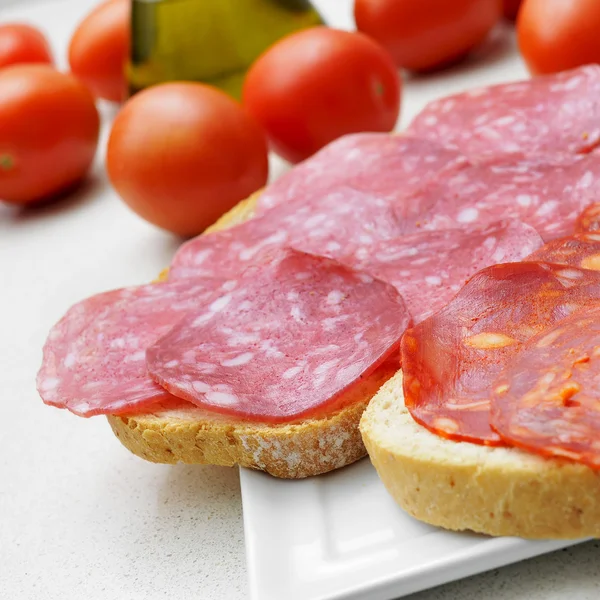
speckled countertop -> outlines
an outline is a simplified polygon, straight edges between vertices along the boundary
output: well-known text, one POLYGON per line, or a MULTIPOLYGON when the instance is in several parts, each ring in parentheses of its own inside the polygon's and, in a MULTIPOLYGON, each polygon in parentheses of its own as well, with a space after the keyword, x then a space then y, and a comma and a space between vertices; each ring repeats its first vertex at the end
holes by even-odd
MULTIPOLYGON (((104 418, 84 420, 42 405, 35 391, 34 380, 46 331, 73 301, 102 290, 151 280, 173 254, 178 242, 132 216, 106 186, 99 159, 89 184, 70 200, 37 212, 19 212, 0 206, 0 374, 3 421, 0 455, 0 598, 51 600, 157 599, 248 600, 239 480, 237 470, 205 467, 151 465, 133 456, 116 442, 104 418)), ((600 597, 600 550, 598 542, 591 542, 415 595, 412 600, 563 600, 594 600, 600 597)), ((0 1, 0 21, 27 19, 41 24, 52 36, 57 54, 62 55, 75 22, 94 4, 94 0, 0 1)), ((322 0, 329 14, 342 22, 348 18, 348 0, 322 0)))

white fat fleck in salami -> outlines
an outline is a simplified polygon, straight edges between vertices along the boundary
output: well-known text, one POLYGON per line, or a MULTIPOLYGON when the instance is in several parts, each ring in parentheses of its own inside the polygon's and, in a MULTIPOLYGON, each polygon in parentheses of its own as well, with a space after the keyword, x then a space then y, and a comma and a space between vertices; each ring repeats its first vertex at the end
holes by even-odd
POLYGON ((409 323, 408 313, 400 296, 391 285, 377 280, 364 281, 360 274, 331 260, 292 250, 281 250, 267 261, 249 269, 230 295, 230 301, 217 313, 205 307, 192 312, 147 351, 147 367, 153 378, 172 393, 198 405, 258 420, 285 421, 310 412, 333 401, 360 378, 366 376, 397 349, 401 335, 409 323), (214 366, 210 372, 198 369, 197 364, 214 366), (249 303, 250 310, 238 309, 244 303, 249 303), (239 339, 247 339, 247 345, 237 344, 239 339), (200 385, 189 385, 189 381, 198 381, 200 385), (307 275, 299 279, 298 272, 307 275))
POLYGON ((466 158, 460 153, 428 140, 404 136, 374 133, 359 133, 345 136, 333 142, 312 157, 295 167, 267 188, 259 199, 257 212, 261 213, 276 205, 296 199, 301 199, 308 204, 330 191, 343 185, 390 200, 395 200, 414 193, 432 180, 467 163, 466 158))
MULTIPOLYGON (((145 349, 170 330, 172 326, 190 310, 206 303, 214 293, 222 296, 221 281, 212 279, 196 280, 191 279, 179 282, 154 284, 112 291, 91 297, 73 306, 50 332, 44 348, 42 365, 37 377, 37 387, 44 403, 66 409, 78 415, 87 417, 99 414, 115 414, 140 411, 158 402, 177 401, 146 374, 145 349)), ((179 364, 179 359, 172 363, 173 368, 179 364)))
POLYGON ((352 262, 353 267, 367 271, 382 280, 391 283, 403 297, 415 324, 420 322, 447 304, 470 277, 483 268, 499 263, 520 261, 532 252, 542 246, 542 240, 534 229, 517 221, 494 223, 483 229, 473 228, 449 229, 436 232, 423 232, 383 242, 376 246, 365 260, 352 262))
POLYGON ((586 152, 600 143, 600 66, 589 65, 557 74, 536 77, 528 81, 487 87, 432 102, 414 119, 408 129, 410 134, 428 139, 457 149, 473 158, 513 153, 550 154, 564 152, 572 154, 586 152), (449 102, 453 102, 451 110, 444 110, 449 102))
MULTIPOLYGON (((518 219, 535 228, 545 241, 567 235, 574 230, 576 220, 585 208, 600 196, 600 154, 596 151, 586 155, 495 159, 468 167, 449 175, 421 192, 418 199, 419 213, 413 220, 414 229, 438 230, 451 227, 461 227, 472 224, 482 226, 498 220, 509 219, 518 219)), ((411 224, 405 223, 405 230, 410 232, 411 224)))

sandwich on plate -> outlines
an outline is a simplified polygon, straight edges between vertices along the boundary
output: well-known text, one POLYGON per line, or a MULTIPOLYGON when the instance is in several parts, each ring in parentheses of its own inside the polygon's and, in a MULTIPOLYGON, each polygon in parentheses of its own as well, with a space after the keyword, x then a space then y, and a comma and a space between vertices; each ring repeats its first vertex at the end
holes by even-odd
POLYGON ((228 213, 206 233, 183 244, 160 279, 146 285, 100 293, 73 306, 49 333, 37 382, 42 401, 84 417, 105 415, 119 441, 135 454, 152 462, 241 465, 285 478, 308 477, 341 468, 369 454, 385 486, 402 507, 420 520, 451 529, 469 529, 494 535, 563 538, 599 535, 600 401, 596 379, 600 380, 600 241, 597 202, 600 190, 600 66, 589 66, 556 75, 470 91, 429 104, 402 135, 359 133, 337 140, 228 213))

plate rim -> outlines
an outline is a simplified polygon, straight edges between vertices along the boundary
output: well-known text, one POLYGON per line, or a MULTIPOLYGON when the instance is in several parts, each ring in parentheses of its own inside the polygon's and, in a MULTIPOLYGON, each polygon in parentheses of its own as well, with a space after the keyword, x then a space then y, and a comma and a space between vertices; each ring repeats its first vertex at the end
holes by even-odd
MULTIPOLYGON (((450 557, 435 560, 432 564, 415 567, 408 573, 401 574, 398 570, 393 570, 387 574, 367 581, 363 584, 349 588, 341 585, 339 590, 305 597, 305 600, 385 600, 397 599, 406 595, 421 591, 525 560, 588 541, 590 538, 571 540, 529 540, 513 537, 490 537, 484 540, 484 544, 477 544, 477 554, 473 555, 475 546, 459 550, 450 557)), ((239 467, 243 514, 243 521, 247 571, 250 596, 250 600, 280 600, 288 590, 279 589, 277 596, 266 595, 262 578, 267 569, 262 565, 258 550, 257 534, 261 524, 255 522, 254 505, 265 501, 264 496, 257 496, 256 483, 261 478, 272 477, 265 473, 239 467)), ((461 535, 461 532, 447 532, 454 535, 461 535)), ((441 533, 445 530, 438 528, 441 533)))

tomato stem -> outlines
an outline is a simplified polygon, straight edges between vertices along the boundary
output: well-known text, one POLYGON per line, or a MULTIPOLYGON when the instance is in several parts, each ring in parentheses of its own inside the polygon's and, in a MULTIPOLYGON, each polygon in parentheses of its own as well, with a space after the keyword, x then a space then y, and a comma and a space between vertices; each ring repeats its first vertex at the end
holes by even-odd
POLYGON ((2 154, 1 156, 0 154, 0 169, 7 171, 12 169, 14 165, 14 161, 12 157, 10 155, 6 154, 2 154))

